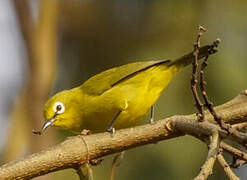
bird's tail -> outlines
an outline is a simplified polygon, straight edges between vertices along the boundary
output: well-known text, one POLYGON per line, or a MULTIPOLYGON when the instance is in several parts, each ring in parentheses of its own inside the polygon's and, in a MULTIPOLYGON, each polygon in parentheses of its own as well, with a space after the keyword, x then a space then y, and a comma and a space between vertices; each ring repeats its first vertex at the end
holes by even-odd
MULTIPOLYGON (((192 63, 194 59, 194 57, 193 52, 190 53, 185 55, 171 62, 169 65, 170 66, 174 65, 179 66, 186 66, 192 63)), ((199 59, 200 59, 206 56, 210 53, 210 54, 213 54, 217 52, 217 50, 211 50, 212 47, 209 45, 208 45, 201 47, 199 50, 198 60, 199 59), (210 49, 210 52, 209 51, 210 49)))

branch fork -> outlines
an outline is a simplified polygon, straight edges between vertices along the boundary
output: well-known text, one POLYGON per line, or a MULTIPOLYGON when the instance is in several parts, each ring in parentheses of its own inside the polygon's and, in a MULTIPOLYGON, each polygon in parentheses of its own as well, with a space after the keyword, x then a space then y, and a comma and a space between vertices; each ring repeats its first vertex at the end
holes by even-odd
MULTIPOLYGON (((226 137, 231 136, 237 138, 239 143, 245 147, 246 147, 247 134, 237 131, 247 125, 245 122, 240 125, 233 127, 229 124, 225 123, 222 119, 222 117, 217 114, 215 110, 212 102, 210 101, 205 88, 206 83, 204 79, 204 71, 208 64, 208 60, 209 56, 213 53, 215 47, 216 49, 220 43, 220 39, 216 39, 212 44, 208 50, 208 55, 206 56, 201 64, 199 80, 199 87, 204 103, 204 105, 201 101, 198 94, 197 89, 198 82, 197 78, 198 78, 197 74, 198 68, 198 57, 200 45, 200 39, 203 34, 206 30, 206 29, 199 25, 199 30, 196 41, 194 45, 194 61, 192 64, 192 70, 191 87, 192 93, 194 97, 196 107, 198 111, 197 116, 199 122, 203 122, 205 118, 205 113, 203 110, 204 107, 208 109, 209 112, 222 130, 223 130, 227 133, 226 137)), ((200 171, 198 175, 193 180, 204 180, 208 178, 208 176, 212 174, 213 169, 216 158, 224 170, 226 174, 231 180, 235 180, 239 179, 233 172, 228 164, 224 158, 222 154, 224 149, 232 154, 241 158, 241 163, 242 164, 238 163, 238 167, 246 163, 246 159, 242 158, 246 155, 245 153, 228 145, 223 142, 224 137, 220 136, 219 130, 214 129, 210 135, 210 141, 208 154, 207 158, 200 171)), ((242 94, 247 94, 246 89, 242 94)))

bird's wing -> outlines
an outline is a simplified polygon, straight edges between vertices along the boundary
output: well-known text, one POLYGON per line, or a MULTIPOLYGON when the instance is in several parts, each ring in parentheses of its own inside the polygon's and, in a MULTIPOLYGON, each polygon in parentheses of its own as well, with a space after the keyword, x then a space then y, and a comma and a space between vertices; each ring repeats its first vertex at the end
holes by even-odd
POLYGON ((92 95, 99 95, 103 93, 119 83, 133 76, 142 71, 154 66, 170 62, 170 60, 161 60, 157 61, 148 61, 132 63, 113 68, 102 72, 92 77, 82 84, 80 88, 82 88, 85 94, 86 93, 92 95))
MULTIPOLYGON (((94 76, 89 79, 83 84, 82 84, 80 88, 82 88, 85 93, 93 95, 100 95, 114 86, 127 79, 131 77, 132 77, 140 72, 145 70, 151 67, 167 63, 168 66, 171 66, 175 64, 185 66, 193 62, 194 57, 193 52, 191 52, 179 58, 174 61, 166 60, 152 61, 148 61, 132 63, 114 68, 105 71, 94 76)), ((206 56, 210 53, 211 54, 218 52, 214 49, 210 50, 213 52, 208 52, 208 50, 212 47, 210 46, 203 46, 205 47, 201 47, 199 52, 198 59, 200 59, 206 56)))

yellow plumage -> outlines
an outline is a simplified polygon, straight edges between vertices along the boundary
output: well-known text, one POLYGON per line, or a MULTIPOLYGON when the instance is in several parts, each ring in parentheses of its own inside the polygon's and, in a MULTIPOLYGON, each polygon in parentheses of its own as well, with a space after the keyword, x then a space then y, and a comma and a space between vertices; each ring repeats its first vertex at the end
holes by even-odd
MULTIPOLYGON (((71 130, 72 131, 79 132, 83 129, 88 129, 94 132, 105 131, 116 115, 120 113, 113 125, 116 128, 123 128, 133 126, 141 120, 142 120, 159 97, 161 93, 178 71, 186 65, 190 64, 193 59, 192 53, 191 53, 174 61, 167 60, 155 61, 148 61, 128 64, 126 65, 110 69, 94 76, 78 87, 58 93, 47 102, 45 106, 45 118, 48 119, 43 126, 43 130, 51 125, 71 130)), ((200 49, 200 58, 206 55, 209 47, 207 46, 200 49)))
POLYGON ((125 80, 106 91, 99 96, 89 95, 85 95, 85 102, 89 102, 84 108, 83 119, 84 119, 83 123, 86 129, 101 131, 106 130, 107 127, 113 119, 116 114, 120 111, 122 111, 114 124, 114 128, 122 128, 132 126, 139 122, 147 113, 158 98, 160 94, 170 81, 176 71, 180 70, 173 66, 168 68, 163 65, 155 66, 137 74, 133 77, 125 80))

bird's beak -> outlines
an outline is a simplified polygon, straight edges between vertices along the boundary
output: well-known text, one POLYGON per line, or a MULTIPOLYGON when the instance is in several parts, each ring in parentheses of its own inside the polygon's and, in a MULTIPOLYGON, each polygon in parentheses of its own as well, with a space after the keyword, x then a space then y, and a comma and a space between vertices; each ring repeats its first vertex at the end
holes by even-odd
POLYGON ((45 121, 42 127, 42 131, 41 129, 42 133, 44 131, 50 126, 54 123, 55 119, 54 117, 52 118, 51 118, 45 121))

